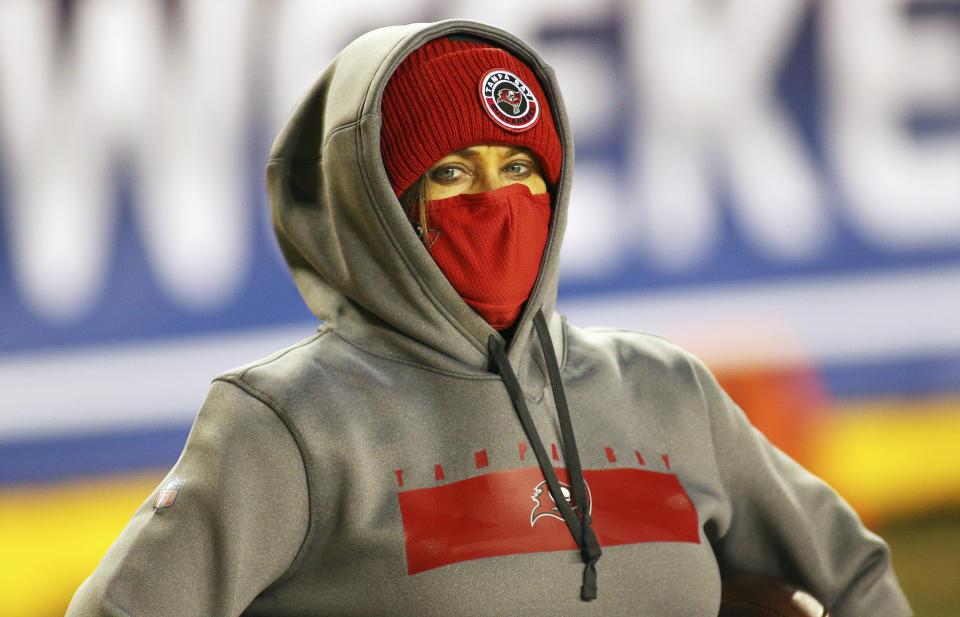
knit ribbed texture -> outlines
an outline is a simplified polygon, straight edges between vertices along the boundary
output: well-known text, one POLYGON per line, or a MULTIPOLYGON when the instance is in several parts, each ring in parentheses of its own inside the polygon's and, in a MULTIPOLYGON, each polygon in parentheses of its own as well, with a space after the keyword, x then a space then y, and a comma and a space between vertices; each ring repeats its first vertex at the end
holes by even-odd
POLYGON ((533 196, 527 186, 518 183, 482 193, 464 194, 430 202, 431 226, 437 230, 436 238, 428 250, 448 280, 466 302, 495 329, 502 330, 514 323, 528 298, 538 273, 548 233, 551 214, 550 196, 547 192, 533 196))
POLYGON ((450 153, 478 144, 492 144, 527 147, 538 158, 546 180, 552 185, 558 180, 562 158, 562 149, 544 93, 531 70, 519 60, 504 50, 480 43, 441 38, 430 41, 409 55, 398 68, 386 86, 382 102, 381 151, 387 173, 398 197, 436 162, 450 153), (540 117, 530 129, 518 132, 502 127, 487 114, 480 97, 480 81, 491 69, 504 69, 516 75, 529 87, 540 106, 540 117))

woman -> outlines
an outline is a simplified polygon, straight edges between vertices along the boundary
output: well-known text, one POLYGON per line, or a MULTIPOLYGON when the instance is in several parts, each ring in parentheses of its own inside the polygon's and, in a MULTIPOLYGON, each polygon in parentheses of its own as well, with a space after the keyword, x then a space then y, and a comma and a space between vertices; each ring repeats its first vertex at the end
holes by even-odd
POLYGON ((754 430, 700 362, 662 339, 633 333, 579 330, 554 313, 558 257, 572 172, 570 131, 552 72, 527 45, 498 29, 461 20, 381 29, 362 36, 344 50, 307 94, 275 143, 267 173, 276 234, 300 292, 323 324, 316 336, 215 379, 178 463, 140 510, 74 599, 68 615, 410 615, 717 615, 721 576, 749 573, 780 577, 807 587, 840 616, 908 616, 884 545, 829 488, 775 449, 754 430))

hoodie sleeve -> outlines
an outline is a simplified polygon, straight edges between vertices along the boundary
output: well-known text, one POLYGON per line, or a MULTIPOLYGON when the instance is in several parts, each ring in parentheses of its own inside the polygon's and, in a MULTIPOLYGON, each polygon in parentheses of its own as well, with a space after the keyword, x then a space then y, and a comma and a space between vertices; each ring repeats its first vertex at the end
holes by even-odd
POLYGON ((755 574, 777 577, 809 589, 838 617, 905 617, 912 614, 891 566, 889 550, 883 540, 865 528, 852 508, 824 482, 810 473, 774 446, 755 428, 702 364, 694 363, 709 413, 717 467, 728 505, 726 513, 707 523, 708 534, 713 545, 722 575, 755 574))
POLYGON ((211 617, 240 614, 259 592, 283 575, 293 563, 308 528, 307 482, 300 450, 282 420, 270 408, 232 384, 217 380, 212 386, 192 428, 181 457, 165 479, 137 511, 94 572, 77 591, 67 611, 67 617, 145 617, 155 615, 203 615, 211 617), (154 502, 165 487, 182 485, 171 506, 155 510, 154 502))

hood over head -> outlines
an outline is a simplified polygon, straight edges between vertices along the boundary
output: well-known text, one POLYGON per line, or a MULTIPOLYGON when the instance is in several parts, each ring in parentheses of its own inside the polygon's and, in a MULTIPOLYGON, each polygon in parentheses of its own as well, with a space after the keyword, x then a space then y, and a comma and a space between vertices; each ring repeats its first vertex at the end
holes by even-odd
POLYGON ((267 184, 275 233, 298 288, 312 312, 345 338, 376 353, 399 357, 436 358, 436 352, 472 369, 486 370, 489 365, 487 342, 493 328, 463 301, 428 253, 401 208, 385 168, 381 153, 381 101, 386 84, 405 57, 431 39, 454 36, 475 38, 506 50, 530 68, 542 89, 563 149, 562 167, 552 193, 551 226, 538 277, 517 325, 509 350, 510 361, 517 361, 530 344, 533 315, 541 308, 549 319, 556 301, 559 250, 565 226, 573 159, 571 132, 554 73, 530 47, 512 35, 489 25, 460 20, 380 28, 360 36, 339 53, 296 107, 273 146, 267 169, 267 184))

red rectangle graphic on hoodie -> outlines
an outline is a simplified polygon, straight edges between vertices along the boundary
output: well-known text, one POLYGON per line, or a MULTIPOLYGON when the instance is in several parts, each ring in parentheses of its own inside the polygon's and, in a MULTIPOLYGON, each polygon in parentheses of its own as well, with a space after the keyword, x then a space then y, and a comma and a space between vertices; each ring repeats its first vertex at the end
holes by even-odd
MULTIPOLYGON (((399 499, 405 535, 408 575, 462 561, 511 554, 577 549, 577 545, 557 510, 539 468, 531 467, 496 472, 440 486, 400 492, 399 499)), ((594 529, 601 546, 663 541, 699 543, 697 511, 675 475, 646 470, 623 468, 584 471, 594 529)), ((556 468, 561 485, 569 484, 567 469, 556 468)))

